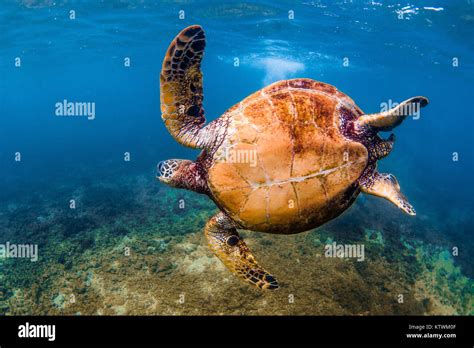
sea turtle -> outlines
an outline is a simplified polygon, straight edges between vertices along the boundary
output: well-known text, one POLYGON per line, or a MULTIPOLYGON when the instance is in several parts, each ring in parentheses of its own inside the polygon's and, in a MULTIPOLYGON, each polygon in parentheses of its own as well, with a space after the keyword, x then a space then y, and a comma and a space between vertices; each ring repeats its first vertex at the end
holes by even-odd
POLYGON ((408 99, 394 108, 379 113, 367 115, 346 95, 328 84, 304 78, 276 82, 254 93, 229 109, 220 117, 206 125, 204 116, 201 62, 205 45, 204 31, 200 26, 194 25, 181 31, 170 45, 163 62, 160 78, 162 119, 171 135, 182 145, 202 150, 196 161, 173 159, 160 162, 157 167, 159 180, 173 187, 191 190, 209 196, 220 210, 205 226, 205 235, 212 250, 229 269, 243 279, 262 289, 277 289, 279 285, 275 278, 259 264, 236 230, 240 229, 279 234, 295 234, 315 228, 336 217, 349 208, 361 191, 387 199, 408 214, 415 215, 415 211, 400 190, 400 186, 392 174, 385 174, 377 172, 377 161, 390 153, 394 142, 393 133, 386 141, 378 135, 378 131, 389 131, 400 124, 405 118, 428 104, 427 98, 420 96, 408 99))

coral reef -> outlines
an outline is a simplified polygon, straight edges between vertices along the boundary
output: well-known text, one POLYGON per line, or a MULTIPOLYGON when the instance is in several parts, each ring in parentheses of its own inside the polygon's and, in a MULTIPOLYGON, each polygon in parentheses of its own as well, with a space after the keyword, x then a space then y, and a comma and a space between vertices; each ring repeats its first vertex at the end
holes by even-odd
POLYGON ((78 188, 61 185, 47 193, 2 204, 0 215, 1 241, 38 244, 40 258, 36 263, 26 259, 0 259, 0 315, 139 315, 242 315, 366 315, 473 314, 473 282, 469 267, 465 268, 451 251, 453 245, 461 245, 463 236, 456 234, 446 235, 436 222, 430 223, 431 219, 409 219, 391 207, 371 198, 361 199, 341 217, 316 230, 296 235, 271 235, 242 231, 244 237, 259 259, 280 281, 281 289, 275 292, 261 291, 242 282, 230 273, 208 249, 202 232, 205 222, 217 209, 208 198, 190 192, 170 189, 138 175, 112 179, 107 182, 87 183, 78 188), (325 245, 333 243, 365 245, 365 260, 360 262, 353 258, 325 257, 325 245), (70 209, 68 195, 75 199, 76 209, 70 209))

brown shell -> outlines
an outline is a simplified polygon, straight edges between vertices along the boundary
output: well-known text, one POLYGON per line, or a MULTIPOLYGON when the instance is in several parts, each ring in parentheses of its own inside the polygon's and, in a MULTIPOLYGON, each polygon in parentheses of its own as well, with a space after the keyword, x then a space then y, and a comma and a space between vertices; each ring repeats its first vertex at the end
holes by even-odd
POLYGON ((265 232, 284 233, 296 233, 316 227, 340 214, 352 203, 359 191, 357 181, 367 164, 368 153, 364 145, 346 138, 339 131, 340 115, 337 108, 342 105, 356 112, 360 112, 351 99, 332 86, 308 79, 295 79, 275 83, 253 94, 227 111, 222 117, 228 124, 225 139, 214 154, 214 161, 209 171, 209 186, 217 204, 244 228, 265 232))

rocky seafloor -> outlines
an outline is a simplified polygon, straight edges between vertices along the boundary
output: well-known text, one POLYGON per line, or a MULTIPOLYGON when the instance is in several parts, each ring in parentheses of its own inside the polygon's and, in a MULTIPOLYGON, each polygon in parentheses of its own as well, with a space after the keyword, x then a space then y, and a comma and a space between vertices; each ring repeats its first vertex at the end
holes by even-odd
POLYGON ((204 222, 218 210, 207 197, 181 190, 170 189, 145 176, 137 175, 78 185, 58 184, 46 190, 25 189, 23 193, 7 198, 0 206, 0 242, 38 244, 39 258, 37 262, 15 258, 0 258, 0 315, 327 315, 473 315, 473 267, 466 250, 474 251, 472 238, 466 239, 471 221, 464 216, 436 220, 422 213, 415 218, 405 216, 390 204, 371 197, 359 198, 356 204, 339 218, 316 230, 294 235, 272 235, 245 231, 241 233, 261 264, 275 275, 282 287, 276 291, 261 291, 243 282, 228 271, 207 247, 203 232, 204 222), (325 258, 324 246, 334 242, 341 244, 364 244, 365 260, 360 262, 353 258, 325 258), (457 257, 452 253, 455 246, 465 248, 457 257), (70 199, 75 199, 76 209, 70 209, 70 199))

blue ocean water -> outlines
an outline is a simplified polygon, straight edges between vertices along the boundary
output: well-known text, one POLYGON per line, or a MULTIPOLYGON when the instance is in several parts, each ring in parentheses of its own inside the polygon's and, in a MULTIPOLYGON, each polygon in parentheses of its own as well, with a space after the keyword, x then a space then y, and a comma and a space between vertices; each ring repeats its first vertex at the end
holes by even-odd
MULTIPOLYGON (((180 30, 191 24, 200 24, 206 32, 207 44, 202 68, 204 75, 204 107, 208 121, 219 117, 224 111, 250 94, 270 83, 282 79, 306 77, 332 84, 348 95, 367 113, 378 112, 382 103, 398 102, 416 95, 428 96, 430 104, 422 110, 420 119, 409 119, 394 131, 397 137, 394 151, 379 164, 381 171, 393 173, 418 213, 417 218, 435 224, 462 253, 473 252, 473 188, 472 175, 474 169, 472 101, 474 97, 474 2, 467 0, 461 1, 273 1, 223 2, 215 1, 81 1, 3 1, 0 5, 0 124, 0 204, 9 204, 30 194, 45 195, 55 186, 113 181, 116 176, 142 174, 154 181, 156 162, 170 158, 194 158, 199 153, 175 143, 160 119, 159 76, 162 60, 169 43, 180 30), (59 117, 55 115, 55 104, 64 100, 95 103, 95 120, 84 117, 59 117), (130 152, 131 162, 124 161, 124 152, 130 152), (16 152, 21 153, 21 162, 15 161, 16 152), (131 66, 123 65, 128 57, 131 66)), ((473 276, 472 267, 464 266, 464 272, 473 276)))

